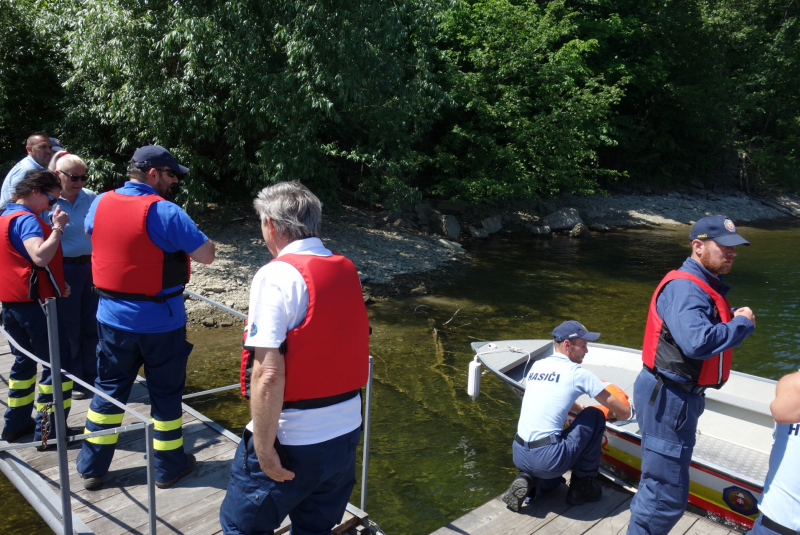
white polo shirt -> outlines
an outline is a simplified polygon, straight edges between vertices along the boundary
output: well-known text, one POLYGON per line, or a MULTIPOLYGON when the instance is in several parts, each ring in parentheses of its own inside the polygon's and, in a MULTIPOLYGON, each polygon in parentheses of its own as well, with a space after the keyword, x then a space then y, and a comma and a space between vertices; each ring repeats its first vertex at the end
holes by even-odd
MULTIPOLYGON (((305 318, 308 306, 308 289, 302 276, 296 268, 286 262, 274 261, 260 268, 253 279, 250 295, 246 345, 251 347, 278 348, 286 338, 287 332, 301 324, 305 318)), ((316 409, 302 410, 293 409, 283 410, 279 420, 277 435, 282 445, 305 445, 323 442, 353 431, 361 425, 361 397, 359 396, 335 405, 316 409)), ((289 243, 278 256, 278 260, 283 254, 311 254, 319 256, 331 256, 332 252, 325 248, 319 238, 309 238, 289 243)), ((253 431, 252 419, 247 425, 247 429, 253 431)))
POLYGON ((524 440, 529 442, 549 436, 562 430, 571 406, 580 395, 585 394, 593 398, 606 387, 597 376, 573 362, 565 355, 557 352, 553 355, 534 362, 526 377, 526 390, 524 395, 517 433, 524 440))

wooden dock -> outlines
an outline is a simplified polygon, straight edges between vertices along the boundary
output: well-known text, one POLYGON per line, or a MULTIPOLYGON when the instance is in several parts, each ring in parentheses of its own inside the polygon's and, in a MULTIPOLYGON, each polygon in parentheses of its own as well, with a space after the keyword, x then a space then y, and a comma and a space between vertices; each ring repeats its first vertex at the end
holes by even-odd
MULTIPOLYGON (((198 463, 197 468, 170 489, 156 489, 156 507, 159 533, 179 533, 205 535, 220 533, 219 509, 226 492, 230 467, 239 439, 184 404, 183 423, 184 448, 186 452, 194 454, 198 463)), ((120 434, 113 462, 100 490, 86 491, 76 470, 75 460, 80 450, 80 443, 69 446, 68 452, 74 528, 76 533, 96 533, 106 535, 148 532, 145 442, 143 429, 120 434)), ((35 497, 32 501, 46 502, 45 509, 60 511, 60 485, 57 454, 56 450, 41 452, 34 447, 0 452, 0 462, 22 476, 24 482, 35 497)), ((7 405, 9 372, 14 358, 5 339, 0 334, 0 406, 4 412, 7 405)), ((366 514, 351 505, 334 533, 355 533, 357 528, 366 522, 366 514)), ((138 382, 133 387, 128 406, 149 417, 150 406, 146 387, 138 382)), ((90 400, 73 400, 68 420, 68 426, 83 427, 90 400)), ((126 412, 122 426, 140 421, 126 412)), ((276 534, 289 532, 289 523, 287 518, 276 534)), ((20 442, 33 441, 31 434, 20 442)))
MULTIPOLYGON (((563 485, 551 494, 521 507, 518 513, 510 511, 499 497, 494 499, 436 531, 431 535, 497 535, 504 534, 529 535, 625 535, 630 517, 630 504, 633 494, 614 484, 603 484, 603 498, 597 502, 576 506, 566 504, 567 485, 563 485)), ((742 535, 738 532, 690 513, 685 513, 669 535, 742 535)))

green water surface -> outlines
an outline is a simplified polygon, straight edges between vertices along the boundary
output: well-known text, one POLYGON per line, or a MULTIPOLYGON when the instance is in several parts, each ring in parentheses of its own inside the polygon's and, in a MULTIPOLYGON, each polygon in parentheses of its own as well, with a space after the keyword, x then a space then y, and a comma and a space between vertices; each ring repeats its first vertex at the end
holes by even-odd
MULTIPOLYGON (((565 319, 578 319, 590 330, 602 332, 600 342, 640 348, 651 293, 666 271, 679 267, 688 254, 688 226, 608 233, 585 241, 560 237, 545 239, 497 236, 468 247, 475 260, 465 275, 454 278, 451 286, 437 288, 431 295, 388 300, 368 307, 372 327, 371 352, 375 359, 372 436, 367 508, 371 518, 389 534, 428 534, 503 492, 516 473, 509 450, 521 404, 515 396, 493 376, 484 374, 480 398, 473 402, 465 392, 471 342, 520 338, 548 338, 553 327, 565 319)), ((757 316, 757 332, 734 353, 734 369, 775 379, 800 367, 800 310, 800 224, 763 226, 738 229, 754 245, 741 248, 731 273, 724 279, 733 289, 728 296, 733 306, 750 306, 757 316)), ((188 333, 195 346, 188 368, 187 393, 238 382, 241 329, 199 329, 188 333)), ((238 434, 249 419, 248 406, 235 390, 192 400, 191 405, 238 434)), ((360 504, 360 451, 357 484, 350 502, 360 504)), ((0 502, 0 515, 17 514, 17 505, 11 512, 0 502)), ((10 493, 0 485, 4 497, 10 493)))

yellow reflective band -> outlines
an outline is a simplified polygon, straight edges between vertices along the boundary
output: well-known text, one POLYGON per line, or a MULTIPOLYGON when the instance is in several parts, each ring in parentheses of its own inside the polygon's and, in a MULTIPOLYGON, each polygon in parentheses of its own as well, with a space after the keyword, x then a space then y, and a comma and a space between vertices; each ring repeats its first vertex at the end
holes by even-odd
POLYGON ((153 445, 154 449, 158 451, 167 451, 177 449, 183 445, 183 437, 173 440, 168 441, 164 441, 153 439, 153 445))
POLYGON ((113 414, 109 414, 107 415, 98 413, 90 409, 89 409, 87 413, 87 419, 92 422, 97 424, 106 425, 117 425, 121 424, 125 413, 113 414))
POLYGON ((28 380, 12 380, 14 379, 9 380, 9 389, 14 390, 19 390, 26 389, 32 386, 35 382, 37 376, 35 376, 28 380))
MULTIPOLYGON (((53 389, 52 385, 39 384, 39 392, 42 394, 53 394, 53 389)), ((73 381, 62 382, 62 391, 72 390, 73 386, 73 381)))
POLYGON ((9 407, 20 407, 28 405, 33 403, 35 395, 35 393, 32 393, 27 396, 20 398, 9 397, 9 404, 8 402, 9 407))
MULTIPOLYGON (((42 412, 46 404, 46 403, 37 402, 36 408, 38 412, 42 412)), ((70 408, 71 406, 71 398, 69 398, 64 400, 63 405, 64 409, 70 408)), ((49 410, 46 412, 54 412, 55 410, 54 406, 51 406, 49 410)))
MULTIPOLYGON (((119 434, 110 434, 96 437, 92 437, 85 439, 85 441, 100 445, 109 445, 116 444, 118 440, 119 434)), ((84 434, 89 434, 92 432, 85 428, 84 434)))
POLYGON ((154 431, 170 431, 175 430, 181 428, 182 424, 182 416, 177 419, 170 421, 159 421, 151 417, 151 419, 154 423, 154 431))

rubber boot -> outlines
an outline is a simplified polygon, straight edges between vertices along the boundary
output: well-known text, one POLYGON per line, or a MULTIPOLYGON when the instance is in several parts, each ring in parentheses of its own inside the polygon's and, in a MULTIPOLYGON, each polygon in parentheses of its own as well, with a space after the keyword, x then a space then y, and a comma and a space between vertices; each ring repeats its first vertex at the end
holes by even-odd
POLYGON ((566 500, 570 505, 580 505, 586 502, 592 502, 599 501, 602 497, 602 490, 601 486, 593 481, 594 477, 590 476, 580 478, 572 476, 566 500))
POLYGON ((506 504, 508 509, 518 512, 530 489, 536 489, 537 479, 523 472, 519 472, 502 498, 506 504))

